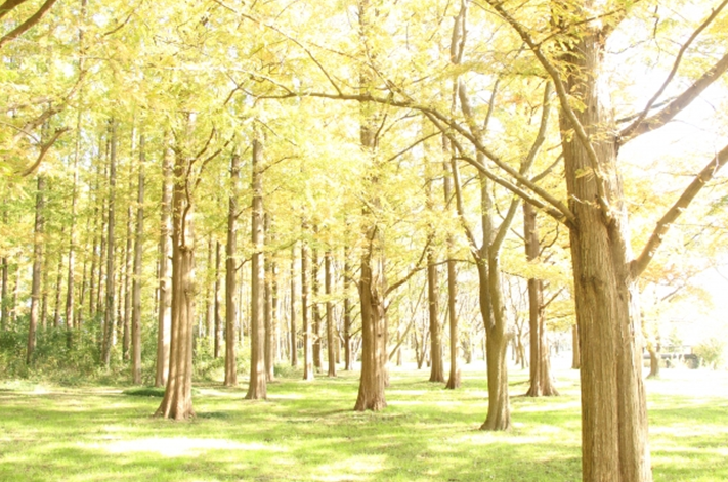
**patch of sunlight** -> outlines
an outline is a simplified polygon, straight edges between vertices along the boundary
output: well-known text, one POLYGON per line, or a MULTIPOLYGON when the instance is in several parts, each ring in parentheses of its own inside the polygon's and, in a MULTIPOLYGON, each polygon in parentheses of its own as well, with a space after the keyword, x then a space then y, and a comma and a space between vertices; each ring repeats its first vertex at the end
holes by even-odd
POLYGON ((293 393, 279 394, 281 393, 270 396, 269 394, 268 399, 269 400, 298 400, 306 398, 304 394, 299 394, 293 393))
POLYGON ((579 410, 581 407, 581 403, 578 399, 573 401, 568 401, 557 403, 542 403, 530 405, 519 405, 517 408, 518 412, 541 412, 558 411, 579 410))
POLYGON ((397 406, 405 406, 422 405, 426 403, 428 405, 432 405, 432 402, 427 402, 412 400, 388 400, 387 403, 388 405, 397 406))
POLYGON ((156 452, 164 456, 172 457, 196 455, 203 451, 216 450, 268 451, 283 452, 288 450, 286 448, 268 444, 256 443, 240 443, 224 439, 154 438, 146 439, 120 440, 104 443, 83 443, 77 444, 84 447, 103 450, 107 452, 117 454, 133 452, 156 452))
POLYGON ((318 474, 310 476, 310 480, 325 482, 329 482, 358 481, 367 480, 368 476, 381 471, 384 467, 386 456, 382 455, 360 455, 355 457, 350 457, 332 464, 324 465, 317 467, 318 474))
POLYGON ((424 390, 404 390, 398 389, 396 390, 390 390, 389 389, 388 394, 392 395, 393 394, 399 395, 416 396, 422 396, 428 393, 424 390))

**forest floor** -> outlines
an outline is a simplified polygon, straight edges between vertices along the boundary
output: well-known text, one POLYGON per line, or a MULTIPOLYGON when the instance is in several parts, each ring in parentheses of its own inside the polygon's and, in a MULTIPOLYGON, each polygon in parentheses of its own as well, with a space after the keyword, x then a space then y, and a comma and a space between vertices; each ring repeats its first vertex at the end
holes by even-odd
MULTIPOLYGON (((392 368, 387 409, 378 413, 352 411, 357 392, 357 372, 342 372, 338 379, 318 378, 312 383, 285 377, 268 385, 268 401, 244 401, 245 387, 228 389, 214 383, 196 384, 193 402, 198 418, 184 424, 151 418, 161 399, 125 395, 121 387, 61 387, 24 381, 0 382, 0 481, 164 481, 187 482, 240 481, 434 481, 575 482, 581 480, 580 429, 578 371, 566 369, 555 370, 560 397, 535 399, 519 396, 526 391, 527 370, 510 368, 513 429, 502 434, 478 431, 487 410, 483 364, 464 367, 462 388, 453 392, 426 381, 430 371, 392 368)), ((728 371, 663 369, 661 379, 647 381, 652 463, 655 481, 728 481, 728 371)))

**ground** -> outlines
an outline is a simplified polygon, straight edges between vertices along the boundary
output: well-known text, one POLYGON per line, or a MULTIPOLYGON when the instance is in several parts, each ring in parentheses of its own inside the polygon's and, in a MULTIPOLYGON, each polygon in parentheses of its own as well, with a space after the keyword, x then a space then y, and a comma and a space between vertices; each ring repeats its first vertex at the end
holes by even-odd
MULTIPOLYGON (((318 378, 314 383, 299 381, 295 374, 269 385, 269 401, 243 401, 246 387, 227 389, 215 383, 197 384, 192 400, 198 416, 193 422, 179 423, 151 418, 161 398, 126 395, 120 387, 64 387, 20 381, 0 382, 0 481, 164 481, 187 482, 240 481, 432 481, 576 482, 580 480, 580 433, 578 371, 556 368, 557 386, 563 397, 535 400, 518 396, 527 390, 527 371, 511 368, 511 389, 514 429, 504 434, 477 431, 486 414, 484 365, 468 365, 464 367, 463 388, 454 392, 427 382, 428 370, 392 370, 392 383, 387 392, 388 409, 378 413, 352 411, 357 391, 356 373, 346 372, 339 379, 318 378)), ((664 369, 659 380, 647 380, 653 472, 656 481, 728 481, 728 371, 664 369)))

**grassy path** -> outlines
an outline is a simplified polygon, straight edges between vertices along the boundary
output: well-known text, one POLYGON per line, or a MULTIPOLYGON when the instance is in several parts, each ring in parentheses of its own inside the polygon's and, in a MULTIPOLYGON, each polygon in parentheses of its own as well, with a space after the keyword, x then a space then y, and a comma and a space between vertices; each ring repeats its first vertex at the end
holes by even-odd
MULTIPOLYGON (((483 367, 468 367, 464 375, 464 389, 453 392, 426 382, 426 371, 394 371, 387 397, 390 406, 381 413, 353 413, 358 374, 349 372, 334 380, 320 378, 311 384, 291 378, 270 384, 268 402, 243 401, 244 389, 226 389, 217 384, 198 385, 193 400, 198 417, 190 423, 176 423, 150 418, 161 399, 123 395, 122 389, 110 387, 58 388, 15 382, 0 383, 0 481, 175 481, 183 482, 246 481, 453 481, 574 482, 580 480, 580 426, 577 372, 560 369, 557 374, 561 398, 532 399, 516 396, 525 392, 527 373, 512 369, 511 389, 514 429, 506 433, 478 432, 486 411, 483 367)), ((656 481, 685 481, 715 482, 728 480, 728 375, 724 372, 692 370, 666 370, 663 380, 648 381, 652 462, 656 481)))

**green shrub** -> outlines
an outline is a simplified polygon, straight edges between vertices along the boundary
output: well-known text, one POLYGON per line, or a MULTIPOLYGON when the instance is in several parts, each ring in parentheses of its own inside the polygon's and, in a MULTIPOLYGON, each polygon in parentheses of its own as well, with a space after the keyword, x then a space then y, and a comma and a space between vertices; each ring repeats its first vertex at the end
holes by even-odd
POLYGON ((725 342, 713 336, 712 338, 708 339, 693 347, 693 353, 699 356, 704 366, 708 366, 714 368, 718 368, 723 362, 725 350, 725 342))

